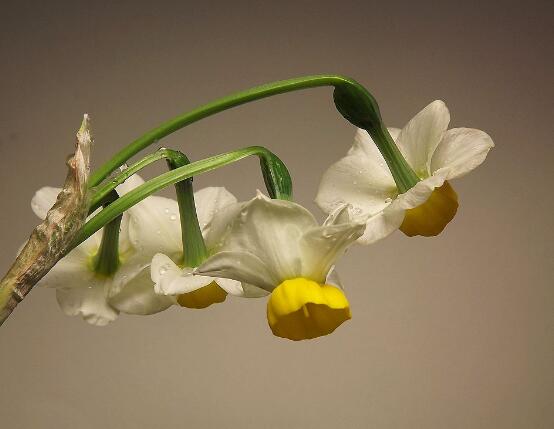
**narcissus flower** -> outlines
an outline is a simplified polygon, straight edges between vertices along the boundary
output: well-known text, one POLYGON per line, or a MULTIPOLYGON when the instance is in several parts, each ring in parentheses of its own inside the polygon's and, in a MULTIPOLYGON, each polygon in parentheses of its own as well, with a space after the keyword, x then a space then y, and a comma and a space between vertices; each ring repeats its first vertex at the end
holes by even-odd
POLYGON ((344 202, 351 204, 357 217, 366 220, 367 227, 359 242, 366 244, 379 240, 399 228, 408 236, 420 235, 431 236, 439 234, 455 215, 458 205, 458 197, 448 181, 463 176, 477 167, 484 161, 488 152, 494 145, 490 137, 482 131, 468 128, 455 128, 447 130, 450 118, 449 110, 442 101, 434 101, 413 117, 402 130, 389 128, 390 133, 408 163, 421 180, 405 193, 400 194, 383 157, 366 131, 358 129, 353 146, 346 156, 331 166, 323 176, 315 202, 328 214, 344 202))
POLYGON ((331 333, 345 321, 351 318, 349 303, 332 274, 335 262, 362 234, 365 226, 363 222, 351 222, 348 206, 340 207, 320 226, 310 212, 298 204, 289 201, 273 200, 260 194, 250 201, 229 206, 215 218, 206 241, 215 253, 196 270, 198 274, 230 278, 260 288, 271 294, 267 304, 267 317, 271 329, 276 336, 296 340, 310 339, 331 333))
MULTIPOLYGON (((149 268, 152 257, 158 251, 171 251, 180 244, 180 231, 177 202, 167 198, 153 196, 145 199, 123 215, 119 236, 119 263, 115 271, 108 275, 95 272, 95 259, 99 251, 103 234, 100 230, 74 249, 65 257, 58 262, 54 267, 39 283, 43 287, 56 288, 57 301, 65 314, 72 316, 81 315, 86 322, 100 327, 116 319, 120 312, 142 315, 151 314, 164 310, 174 303, 170 298, 155 294, 150 276, 149 268)), ((55 202, 59 189, 46 187, 37 192, 32 201, 32 210, 42 219, 55 202)), ((134 175, 117 189, 121 195, 144 182, 134 175)))
MULTIPOLYGON (((153 258, 151 268, 151 277, 155 285, 156 293, 174 298, 176 303, 184 307, 198 309, 205 308, 213 304, 224 302, 228 294, 239 296, 261 296, 265 293, 256 287, 244 286, 238 281, 225 278, 215 278, 199 275, 193 275, 194 267, 184 267, 178 263, 179 257, 170 257, 166 254, 158 253, 153 258)), ((204 238, 211 229, 213 217, 226 207, 237 202, 236 198, 223 187, 209 187, 195 192, 194 197, 199 225, 204 238)))

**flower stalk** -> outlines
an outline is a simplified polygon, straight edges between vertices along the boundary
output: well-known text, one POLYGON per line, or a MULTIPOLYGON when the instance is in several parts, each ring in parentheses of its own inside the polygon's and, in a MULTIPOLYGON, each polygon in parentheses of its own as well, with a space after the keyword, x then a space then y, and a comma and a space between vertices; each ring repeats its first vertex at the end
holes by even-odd
MULTIPOLYGON (((289 172, 283 162, 268 149, 258 146, 252 146, 197 161, 174 169, 144 183, 111 203, 84 225, 79 236, 72 246, 76 246, 128 209, 147 197, 164 188, 195 176, 235 162, 250 156, 254 155, 259 157, 268 191, 273 198, 290 200, 292 193, 292 183, 289 172)), ((129 176, 128 170, 134 169, 134 165, 121 173, 122 179, 118 176, 107 185, 101 192, 105 193, 109 192, 129 176)), ((96 199, 101 200, 106 196, 97 194, 96 199)))
MULTIPOLYGON (((101 243, 98 251, 93 260, 93 271, 98 274, 108 277, 115 273, 120 265, 119 250, 119 241, 120 229, 122 218, 122 214, 121 214, 103 227, 103 233, 101 243)), ((115 190, 110 193, 111 201, 112 202, 118 199, 118 195, 115 190)), ((110 203, 104 205, 108 207, 110 203)))
POLYGON ((273 82, 238 92, 211 102, 176 117, 151 130, 124 148, 91 175, 91 186, 95 186, 102 182, 109 174, 122 165, 133 156, 151 144, 186 126, 205 118, 228 109, 253 101, 284 93, 318 87, 331 86, 335 88, 333 96, 337 109, 349 122, 368 131, 376 143, 387 163, 399 188, 403 190, 411 189, 419 179, 405 160, 387 131, 382 121, 376 100, 365 88, 353 79, 337 75, 314 75, 273 82))
MULTIPOLYGON (((192 177, 176 183, 175 187, 179 209, 181 225, 183 250, 182 262, 183 266, 190 267, 195 267, 201 264, 205 259, 207 255, 207 251, 199 224, 195 204, 192 177)), ((170 169, 173 170, 190 164, 189 160, 183 153, 176 151, 171 151, 172 156, 167 158, 167 163, 170 169)))

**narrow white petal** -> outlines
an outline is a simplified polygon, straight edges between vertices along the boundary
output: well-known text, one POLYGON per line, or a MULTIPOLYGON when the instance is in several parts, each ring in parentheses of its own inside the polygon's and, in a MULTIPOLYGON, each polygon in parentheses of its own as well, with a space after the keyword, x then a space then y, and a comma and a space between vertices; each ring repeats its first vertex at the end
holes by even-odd
POLYGON ((424 203, 429 197, 435 188, 437 188, 443 185, 446 178, 447 172, 443 171, 444 172, 437 172, 433 175, 425 179, 420 181, 412 188, 403 194, 400 194, 390 205, 385 211, 388 210, 393 211, 397 209, 401 209, 405 210, 417 207, 424 203))
POLYGON ((331 166, 323 175, 315 201, 324 212, 329 213, 344 203, 350 203, 359 215, 369 215, 379 212, 386 204, 386 200, 394 197, 397 193, 395 183, 383 157, 367 132, 359 129, 356 134, 355 143, 346 156, 331 166))
POLYGON ((339 258, 343 255, 347 248, 359 238, 363 233, 365 229, 365 223, 360 221, 357 222, 351 221, 350 217, 343 215, 335 217, 338 219, 343 218, 345 222, 339 223, 329 224, 313 228, 305 232, 300 241, 303 256, 302 261, 302 276, 308 278, 312 279, 320 283, 324 283, 331 269, 339 258))
POLYGON ((167 255, 159 253, 152 258, 150 269, 151 279, 155 284, 155 292, 165 295, 164 289, 175 277, 179 277, 182 271, 167 255))
POLYGON ((386 237, 398 229, 404 220, 405 212, 408 209, 414 208, 424 203, 429 197, 435 188, 442 186, 445 180, 446 172, 436 172, 434 175, 418 182, 415 186, 403 194, 398 195, 383 211, 367 219, 364 234, 358 239, 358 243, 368 245, 386 237))
POLYGON ((385 210, 369 218, 366 222, 366 227, 363 235, 356 241, 360 244, 366 245, 371 244, 388 236, 400 227, 403 221, 405 210, 398 208, 391 210, 388 206, 385 210))
POLYGON ((128 178, 127 179, 123 184, 119 185, 116 189, 119 195, 123 195, 136 188, 144 183, 144 180, 138 174, 134 174, 128 178))
POLYGON ((322 226, 330 226, 344 224, 351 222, 352 217, 352 206, 349 204, 343 204, 331 212, 328 216, 324 222, 322 226))
POLYGON ((221 277, 235 280, 262 288, 270 292, 278 285, 283 282, 278 275, 270 270, 259 257, 251 253, 232 251, 223 251, 217 253, 210 257, 194 271, 197 273, 207 275, 214 277, 221 277))
POLYGON ((144 270, 130 282, 126 284, 122 291, 108 300, 110 305, 121 312, 138 315, 147 315, 156 313, 165 310, 175 303, 173 298, 154 293, 154 284, 151 279, 150 270, 144 270))
POLYGON ((241 296, 244 298, 259 298, 264 297, 270 294, 270 292, 266 290, 256 286, 249 284, 245 283, 241 283, 242 285, 243 293, 241 296))
POLYGON ((73 250, 63 258, 40 280, 39 284, 41 287, 54 288, 78 288, 90 286, 94 281, 94 274, 90 268, 90 256, 79 246, 73 250))
POLYGON ((344 289, 341 281, 335 266, 332 266, 329 272, 325 281, 325 284, 334 286, 339 288, 340 289, 344 289))
POLYGON ((230 219, 225 213, 226 209, 223 210, 223 216, 228 223, 228 231, 223 234, 225 238, 223 243, 215 250, 220 251, 245 252, 256 256, 263 261, 269 271, 278 275, 281 280, 297 277, 301 270, 301 251, 298 238, 308 229, 317 226, 317 222, 311 213, 300 205, 289 201, 273 200, 263 196, 258 196, 244 205, 237 211, 236 205, 228 206, 235 216, 230 219))
POLYGON ((203 236, 206 236, 211 226, 212 218, 221 210, 229 205, 237 203, 237 199, 228 191, 223 187, 206 187, 194 193, 194 196, 197 213, 198 221, 202 231, 203 236))
POLYGON ((235 280, 224 278, 216 278, 215 280, 218 285, 229 294, 236 296, 244 296, 244 291, 241 282, 235 280))
POLYGON ((431 171, 434 172, 444 168, 448 169, 447 180, 463 176, 477 167, 484 161, 489 151, 494 145, 492 139, 484 132, 479 130, 466 128, 455 128, 447 131, 444 137, 434 153, 431 162, 431 171))
POLYGON ((180 276, 174 276, 170 281, 164 282, 162 278, 160 290, 164 295, 177 295, 192 292, 201 288, 209 285, 217 279, 208 276, 194 275, 190 269, 182 272, 180 276))
POLYGON ((58 195, 62 189, 53 187, 43 187, 36 192, 31 201, 31 207, 33 211, 40 219, 45 220, 47 213, 50 209, 55 203, 58 195))
POLYGON ((152 196, 147 198, 129 210, 129 237, 132 244, 136 249, 145 259, 149 259, 155 254, 159 252, 164 253, 172 257, 176 257, 182 252, 181 233, 181 228, 179 218, 179 211, 177 202, 171 199, 162 197, 152 196))
POLYGON ((118 311, 109 305, 106 299, 103 283, 99 282, 91 287, 63 288, 56 289, 56 297, 62 311, 67 315, 72 316, 81 315, 85 321, 93 325, 99 326, 103 326, 116 319, 118 315, 118 311))
POLYGON ((427 106, 409 121, 407 125, 401 130, 396 142, 399 148, 405 157, 408 163, 420 177, 424 177, 430 174, 430 166, 431 158, 437 147, 441 141, 447 129, 450 119, 450 115, 447 107, 442 101, 436 100, 427 106))
MULTIPOLYGON (((143 257, 138 257, 138 254, 133 255, 122 263, 114 274, 108 286, 107 294, 110 298, 120 293, 129 283, 133 282, 138 275, 145 271, 149 274, 150 272, 150 261, 146 262, 142 262, 143 257)), ((149 279, 150 283, 153 289, 154 284, 151 279, 149 279)))

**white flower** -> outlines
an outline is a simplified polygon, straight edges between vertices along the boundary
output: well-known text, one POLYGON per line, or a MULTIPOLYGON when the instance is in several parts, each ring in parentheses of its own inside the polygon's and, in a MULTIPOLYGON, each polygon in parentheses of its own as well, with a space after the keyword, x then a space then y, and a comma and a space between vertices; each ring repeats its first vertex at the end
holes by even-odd
MULTIPOLYGON (((173 261, 178 259, 159 252, 153 258, 151 268, 151 277, 155 284, 155 293, 175 297, 176 302, 183 307, 194 308, 205 308, 212 304, 222 302, 226 299, 227 295, 255 297, 265 295, 264 291, 249 285, 243 285, 238 281, 225 278, 216 278, 193 274, 194 267, 181 267, 173 261)), ((212 222, 216 214, 225 208, 236 203, 236 198, 223 187, 209 187, 196 192, 194 196, 198 220, 203 237, 206 237, 212 226, 212 222)))
POLYGON ((339 207, 321 227, 310 212, 296 203, 280 200, 272 200, 259 194, 253 199, 245 203, 231 205, 215 218, 206 242, 216 252, 195 271, 201 274, 225 277, 262 288, 271 294, 268 304, 268 321, 275 335, 295 340, 306 339, 328 334, 351 316, 348 303, 340 288, 328 285, 334 283, 329 277, 336 261, 363 232, 365 224, 358 222, 351 222, 348 206, 339 207))
POLYGON ((442 101, 434 101, 413 117, 402 130, 391 128, 389 131, 406 160, 421 180, 407 192, 400 195, 383 157, 366 131, 358 129, 354 144, 346 156, 331 166, 323 176, 315 202, 328 214, 339 204, 350 203, 360 219, 367 218, 367 227, 359 242, 366 244, 379 240, 399 228, 408 235, 437 235, 455 215, 458 206, 456 194, 447 181, 465 175, 483 162, 488 152, 494 145, 490 137, 480 130, 465 128, 447 129, 450 118, 449 110, 442 101))
MULTIPOLYGON (((154 294, 153 285, 149 273, 149 266, 153 255, 159 251, 172 251, 180 245, 180 228, 177 203, 169 198, 150 196, 123 214, 119 239, 120 265, 112 276, 99 275, 93 271, 93 260, 101 244, 102 231, 97 232, 74 249, 56 265, 40 282, 40 286, 55 288, 58 302, 65 314, 73 316, 80 315, 88 322, 94 325, 102 326, 116 319, 120 311, 125 313, 146 315, 161 311, 172 305, 172 299, 154 294)), ((43 219, 48 210, 54 203, 59 190, 55 188, 46 187, 39 190, 32 199, 32 210, 43 219)), ((116 190, 122 195, 144 182, 139 177, 133 176, 116 190)))

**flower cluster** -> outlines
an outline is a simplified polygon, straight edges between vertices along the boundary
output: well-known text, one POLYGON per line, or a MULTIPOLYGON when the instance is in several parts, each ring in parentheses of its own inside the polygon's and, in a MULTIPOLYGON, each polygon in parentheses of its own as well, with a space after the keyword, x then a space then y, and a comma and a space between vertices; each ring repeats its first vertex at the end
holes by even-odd
MULTIPOLYGON (((397 229, 409 236, 431 236, 439 234, 453 218, 458 208, 458 197, 448 181, 464 175, 482 163, 494 143, 483 131, 465 128, 448 129, 449 113, 443 101, 435 101, 423 109, 402 129, 388 129, 403 156, 419 180, 409 189, 401 194, 383 157, 366 131, 358 128, 353 146, 346 156, 331 166, 322 179, 315 202, 329 215, 321 225, 307 209, 294 202, 269 198, 259 192, 252 200, 240 202, 224 188, 205 188, 194 193, 197 218, 207 255, 196 267, 185 262, 178 202, 168 198, 149 196, 123 214, 117 239, 118 259, 109 273, 97 269, 103 232, 97 232, 75 248, 60 261, 41 282, 42 286, 55 288, 59 305, 67 315, 80 315, 91 324, 104 325, 116 319, 119 313, 142 315, 157 313, 173 306, 201 309, 225 301, 228 296, 255 298, 267 296, 267 319, 272 332, 277 336, 294 340, 309 339, 329 334, 351 317, 349 304, 335 270, 337 261, 353 243, 369 244, 385 237, 397 229)), ((32 208, 42 219, 53 204, 58 192, 55 188, 43 188, 33 197, 32 208)), ((136 174, 117 188, 118 195, 123 195, 143 182, 136 174)))

